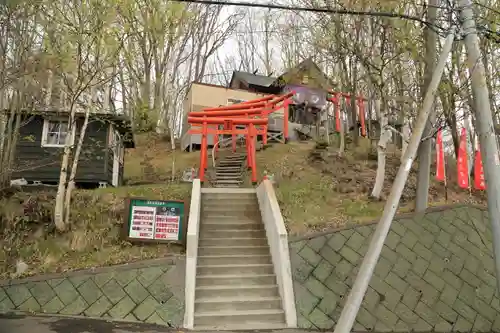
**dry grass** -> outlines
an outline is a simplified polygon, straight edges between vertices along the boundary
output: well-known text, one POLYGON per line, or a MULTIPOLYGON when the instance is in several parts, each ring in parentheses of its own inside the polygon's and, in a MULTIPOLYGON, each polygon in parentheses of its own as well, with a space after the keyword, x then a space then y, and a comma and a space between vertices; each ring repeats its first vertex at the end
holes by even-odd
POLYGON ((190 186, 186 184, 172 184, 168 185, 150 185, 92 190, 79 190, 75 192, 73 199, 70 230, 62 234, 54 230, 52 220, 54 192, 30 193, 18 193, 8 199, 0 201, 0 220, 2 224, 3 238, 0 242, 3 249, 0 253, 0 262, 4 263, 0 268, 0 278, 6 278, 15 272, 16 259, 21 259, 29 265, 28 275, 44 272, 57 272, 130 262, 138 260, 160 257, 173 252, 180 252, 180 248, 167 245, 155 245, 133 246, 121 240, 120 234, 124 219, 124 201, 127 196, 146 197, 156 199, 184 199, 189 196, 190 186))
MULTIPOLYGON (((71 218, 72 224, 68 232, 62 234, 55 232, 52 221, 54 194, 50 192, 32 193, 17 193, 9 198, 0 200, 0 246, 4 249, 0 253, 0 278, 8 278, 15 270, 16 260, 21 259, 29 265, 27 276, 43 272, 58 272, 114 264, 159 257, 182 250, 178 247, 163 245, 132 246, 120 239, 120 232, 124 218, 124 199, 129 196, 144 197, 155 199, 185 199, 189 197, 190 185, 178 182, 184 170, 199 164, 199 153, 172 152, 169 143, 154 135, 144 135, 138 138, 138 148, 126 152, 125 171, 127 183, 140 185, 94 190, 79 190, 74 192, 71 218), (173 160, 175 164, 174 180, 171 179, 173 160)), ((301 234, 351 223, 361 223, 370 221, 379 217, 383 208, 383 202, 370 200, 368 196, 374 182, 376 170, 376 161, 370 160, 366 148, 350 149, 344 157, 338 157, 334 148, 313 156, 316 144, 312 142, 293 142, 286 145, 276 144, 257 154, 259 180, 265 171, 274 175, 278 199, 288 228, 292 234, 301 234)), ((484 202, 484 193, 470 195, 451 183, 448 202, 484 202)), ((401 200, 400 213, 412 210, 416 186, 415 173, 413 170, 401 200)), ((389 155, 384 195, 388 194, 399 165, 399 157, 389 155)), ((432 205, 445 204, 442 184, 433 183, 430 190, 432 205)))
POLYGON ((62 234, 54 229, 52 219, 54 200, 54 192, 18 193, 0 200, 0 224, 2 236, 0 240, 0 264, 0 278, 7 278, 15 272, 16 260, 21 259, 29 265, 28 275, 44 272, 58 272, 127 262, 158 257, 182 250, 178 247, 165 245, 132 246, 121 240, 120 234, 124 219, 124 198, 131 196, 158 199, 186 199, 190 192, 190 185, 178 182, 184 169, 194 166, 198 161, 198 155, 171 151, 169 144, 156 135, 149 134, 138 137, 137 148, 128 151, 125 160, 125 177, 128 184, 144 184, 141 185, 92 190, 76 190, 72 199, 72 209, 70 230, 62 234), (175 161, 174 181, 172 181, 172 161, 175 161))
POLYGON ((174 167, 174 180, 180 179, 184 170, 194 167, 197 168, 199 161, 199 155, 194 153, 190 153, 171 150, 171 144, 156 134, 142 134, 136 138, 136 148, 127 150, 125 158, 125 163, 124 174, 125 180, 128 185, 143 184, 155 184, 163 182, 172 182, 172 170, 174 167))
MULTIPOLYGON (((319 156, 310 154, 315 150, 316 142, 292 142, 286 145, 275 145, 257 154, 259 179, 262 179, 264 171, 274 175, 276 183, 275 187, 285 221, 291 234, 301 234, 340 226, 350 223, 359 223, 368 222, 380 217, 385 202, 370 200, 369 195, 374 184, 377 164, 375 160, 370 160, 368 144, 360 144, 361 148, 351 149, 342 157, 338 156, 335 149, 330 148, 319 156)), ((468 192, 460 189, 454 183, 449 186, 447 203, 445 199, 443 185, 433 181, 430 190, 430 198, 432 206, 461 202, 485 203, 484 193, 474 193, 470 197, 468 192)), ((414 166, 404 191, 398 213, 409 212, 414 209, 414 199, 416 187, 416 167, 414 166)), ((399 166, 399 155, 388 156, 384 196, 388 195, 399 166)))

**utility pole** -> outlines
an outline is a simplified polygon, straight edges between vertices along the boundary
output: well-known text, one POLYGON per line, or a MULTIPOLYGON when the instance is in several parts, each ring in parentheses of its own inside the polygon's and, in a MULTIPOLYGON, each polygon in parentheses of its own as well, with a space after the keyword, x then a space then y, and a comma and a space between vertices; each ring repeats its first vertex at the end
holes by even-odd
POLYGON ((445 42, 430 83, 427 89, 423 103, 422 109, 418 115, 416 123, 401 165, 399 169, 392 187, 391 192, 386 202, 383 213, 372 238, 351 291, 335 328, 334 333, 348 333, 352 330, 353 325, 377 263, 391 225, 399 204, 400 199, 419 146, 425 126, 427 122, 435 97, 447 60, 452 48, 456 30, 452 28, 445 42))
POLYGON ((472 93, 475 105, 476 123, 485 175, 488 209, 493 237, 493 246, 496 271, 497 287, 500 291, 500 162, 498 145, 494 129, 492 113, 490 107, 489 95, 486 81, 484 65, 480 57, 479 39, 477 35, 476 26, 473 16, 472 5, 470 0, 458 0, 463 32, 465 36, 465 44, 467 55, 468 66, 472 82, 472 93))

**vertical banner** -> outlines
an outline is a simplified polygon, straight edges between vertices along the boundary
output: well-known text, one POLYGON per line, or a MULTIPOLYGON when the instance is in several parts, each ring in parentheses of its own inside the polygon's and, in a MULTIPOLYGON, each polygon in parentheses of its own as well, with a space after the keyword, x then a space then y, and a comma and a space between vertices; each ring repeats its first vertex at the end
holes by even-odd
POLYGON ((341 131, 340 107, 340 97, 341 97, 340 93, 335 93, 334 98, 334 107, 335 117, 336 127, 336 131, 339 132, 341 131))
POLYGON ((365 114, 364 99, 363 97, 359 97, 358 100, 358 106, 359 116, 361 127, 361 136, 366 137, 366 133, 365 114))
POLYGON ((446 182, 444 153, 444 151, 442 133, 441 129, 439 129, 437 134, 436 145, 436 180, 446 182))
POLYGON ((462 128, 460 140, 458 156, 457 165, 457 173, 458 179, 457 179, 459 187, 467 189, 469 188, 468 164, 467 149, 467 144, 466 129, 462 128))
POLYGON ((486 188, 484 176, 484 172, 482 162, 480 149, 478 148, 475 154, 474 173, 474 184, 476 189, 479 190, 485 190, 486 188))

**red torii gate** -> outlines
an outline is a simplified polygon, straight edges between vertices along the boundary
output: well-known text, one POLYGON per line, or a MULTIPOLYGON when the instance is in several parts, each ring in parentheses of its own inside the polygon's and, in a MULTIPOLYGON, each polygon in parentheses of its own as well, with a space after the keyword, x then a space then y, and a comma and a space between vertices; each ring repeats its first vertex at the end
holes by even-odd
POLYGON ((212 108, 206 108, 199 112, 190 112, 188 115, 188 123, 197 128, 190 128, 189 134, 201 134, 202 138, 201 142, 200 163, 200 180, 204 182, 204 177, 207 166, 208 149, 208 135, 213 135, 215 144, 217 144, 215 139, 218 135, 225 134, 232 135, 233 141, 233 150, 235 150, 236 140, 236 135, 246 135, 247 159, 248 166, 252 171, 252 182, 257 183, 257 175, 255 155, 255 143, 257 135, 262 135, 264 145, 267 141, 268 115, 283 107, 284 108, 283 133, 286 142, 288 135, 288 107, 290 103, 290 97, 293 96, 294 92, 289 93, 278 97, 271 95, 262 98, 228 106, 212 108), (236 125, 246 125, 245 129, 236 129, 236 125), (283 101, 283 106, 277 105, 283 101), (223 129, 219 129, 220 125, 223 125, 223 129))
MULTIPOLYGON (((341 121, 340 118, 340 101, 343 96, 346 100, 346 104, 349 105, 352 97, 349 93, 335 92, 329 89, 328 93, 332 95, 332 98, 326 98, 334 104, 334 109, 336 125, 336 131, 340 132, 341 121)), ((358 103, 358 113, 361 126, 361 135, 366 137, 366 131, 365 108, 365 104, 366 98, 362 96, 357 96, 356 99, 358 103)))
POLYGON ((202 134, 200 160, 200 181, 204 182, 204 177, 207 166, 207 160, 208 156, 207 149, 207 135, 212 134, 214 135, 227 134, 245 135, 247 139, 246 141, 247 149, 247 162, 252 174, 251 179, 253 183, 257 183, 257 175, 255 155, 255 141, 257 134, 256 125, 264 125, 268 123, 268 118, 255 118, 251 119, 245 118, 230 118, 208 117, 189 117, 188 118, 188 123, 193 124, 202 124, 202 129, 190 129, 189 134, 202 134), (209 124, 214 125, 224 125, 224 129, 212 128, 207 127, 209 124), (235 125, 246 125, 246 129, 234 129, 235 125))

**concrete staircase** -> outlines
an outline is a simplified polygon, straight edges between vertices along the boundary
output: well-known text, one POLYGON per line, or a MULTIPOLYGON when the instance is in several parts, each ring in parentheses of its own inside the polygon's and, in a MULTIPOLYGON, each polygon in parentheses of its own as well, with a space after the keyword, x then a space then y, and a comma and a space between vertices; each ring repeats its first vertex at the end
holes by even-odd
MULTIPOLYGON (((201 215, 197 264, 194 315, 194 328, 201 330, 277 329, 286 327, 285 316, 272 263, 264 226, 261 219, 255 189, 221 189, 220 192, 205 193, 201 194, 201 215)), ((235 167, 232 163, 223 163, 226 168, 235 167)))
POLYGON ((227 155, 220 158, 216 165, 215 170, 215 176, 212 181, 214 187, 238 188, 243 183, 242 174, 246 161, 246 153, 235 153, 233 154, 227 155))

